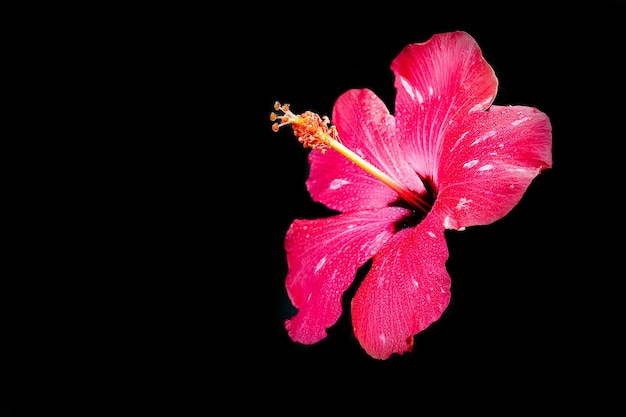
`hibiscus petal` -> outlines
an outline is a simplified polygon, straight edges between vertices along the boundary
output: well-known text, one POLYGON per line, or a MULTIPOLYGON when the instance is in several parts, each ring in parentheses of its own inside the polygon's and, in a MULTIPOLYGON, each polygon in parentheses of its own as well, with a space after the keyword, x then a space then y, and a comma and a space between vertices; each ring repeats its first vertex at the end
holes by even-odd
POLYGON ((534 178, 543 170, 552 166, 551 135, 551 125, 547 115, 534 108, 522 106, 493 106, 486 112, 473 113, 452 126, 447 136, 441 159, 441 167, 438 176, 439 195, 433 209, 447 228, 457 229, 477 225, 489 224, 505 216, 519 201, 534 178))
POLYGON ((473 38, 465 32, 458 31, 434 35, 428 42, 407 45, 392 63, 391 68, 395 75, 395 86, 397 90, 395 112, 398 136, 402 141, 405 157, 418 173, 424 178, 432 178, 438 169, 438 161, 444 133, 450 121, 458 115, 463 115, 488 108, 496 95, 498 82, 492 67, 484 60, 481 50, 473 38))
POLYGON ((352 318, 355 335, 364 349, 374 358, 387 359, 391 354, 411 351, 413 346, 413 336, 426 328, 433 322, 438 320, 450 301, 450 278, 445 268, 448 252, 443 229, 438 219, 434 216, 427 216, 417 227, 403 230, 392 237, 374 257, 371 269, 360 286, 352 301, 352 318))
MULTIPOLYGON (((423 184, 415 172, 403 158, 397 158, 401 154, 395 135, 395 121, 385 105, 372 91, 365 89, 348 91, 339 97, 334 107, 332 121, 338 131, 342 143, 363 158, 409 189, 422 194, 425 190, 423 184)), ((332 209, 343 212, 374 209, 384 207, 398 198, 396 193, 349 160, 337 152, 330 150, 323 154, 318 151, 312 151, 309 156, 310 170, 307 186, 312 198, 332 209)))
POLYGON ((322 219, 294 221, 287 232, 285 239, 285 245, 289 270, 286 280, 286 288, 293 305, 300 310, 295 316, 284 323, 292 340, 305 344, 313 344, 326 337, 326 329, 334 324, 341 315, 341 297, 353 281, 358 268, 371 258, 392 235, 394 231, 394 223, 410 212, 405 209, 392 207, 385 209, 344 214, 322 219))

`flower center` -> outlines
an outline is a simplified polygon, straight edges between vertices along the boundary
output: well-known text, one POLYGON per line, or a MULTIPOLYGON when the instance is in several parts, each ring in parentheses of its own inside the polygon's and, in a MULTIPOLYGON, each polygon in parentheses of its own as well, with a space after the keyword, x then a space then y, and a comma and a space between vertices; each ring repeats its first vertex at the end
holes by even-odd
POLYGON ((277 132, 281 126, 291 125, 295 135, 304 148, 310 148, 320 150, 323 154, 329 149, 333 149, 341 154, 371 175, 393 189, 399 196, 413 207, 421 211, 426 215, 432 206, 425 201, 416 193, 405 187, 342 144, 335 126, 331 125, 328 116, 321 117, 315 113, 308 111, 298 115, 291 112, 289 104, 283 104, 276 102, 273 108, 280 113, 270 112, 270 120, 275 122, 272 126, 272 130, 277 132))

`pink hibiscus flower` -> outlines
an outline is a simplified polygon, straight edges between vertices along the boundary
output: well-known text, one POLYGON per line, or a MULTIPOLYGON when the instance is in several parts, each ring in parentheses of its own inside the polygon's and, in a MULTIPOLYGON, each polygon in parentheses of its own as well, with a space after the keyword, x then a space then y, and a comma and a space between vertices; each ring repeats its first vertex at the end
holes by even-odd
POLYGON ((359 268, 371 259, 371 266, 350 303, 354 335, 370 357, 381 359, 411 351, 415 335, 440 318, 449 303, 451 279, 446 269, 448 251, 444 233, 446 229, 462 230, 471 226, 490 224, 506 215, 520 200, 534 178, 543 170, 552 166, 552 138, 550 121, 546 114, 532 107, 491 105, 497 93, 498 80, 474 39, 464 31, 435 34, 426 42, 407 45, 391 64, 397 91, 394 117, 380 99, 369 89, 352 89, 340 96, 333 109, 332 122, 311 112, 295 115, 287 105, 275 104, 276 113, 271 114, 275 129, 290 124, 303 146, 312 149, 309 155, 310 171, 306 184, 312 198, 339 213, 327 218, 293 221, 286 234, 285 243, 288 266, 286 286, 291 302, 299 311, 284 323, 292 341, 313 345, 327 336, 327 329, 337 322, 342 312, 342 296, 352 283, 359 268))

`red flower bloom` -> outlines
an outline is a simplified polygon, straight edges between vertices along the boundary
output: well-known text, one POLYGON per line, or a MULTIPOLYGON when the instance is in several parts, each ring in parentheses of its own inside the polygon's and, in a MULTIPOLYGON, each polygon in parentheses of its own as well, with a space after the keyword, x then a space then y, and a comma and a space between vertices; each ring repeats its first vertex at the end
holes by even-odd
POLYGON ((397 91, 394 118, 380 99, 368 89, 349 90, 338 98, 333 110, 332 122, 309 111, 298 116, 277 102, 274 129, 289 124, 305 147, 313 148, 309 155, 310 174, 306 184, 313 199, 341 213, 327 218, 294 221, 286 234, 285 245, 289 270, 286 280, 288 295, 298 312, 284 323, 292 340, 305 344, 314 344, 327 336, 326 329, 336 323, 342 313, 342 296, 352 283, 359 268, 371 259, 371 267, 351 302, 351 315, 355 337, 370 356, 381 359, 412 350, 414 336, 439 318, 450 302, 450 278, 445 266, 449 254, 443 230, 489 224, 505 216, 520 200, 534 178, 543 170, 552 166, 550 121, 545 114, 532 107, 491 105, 497 93, 498 80, 474 39, 464 32, 436 34, 427 42, 408 45, 391 64, 397 91))

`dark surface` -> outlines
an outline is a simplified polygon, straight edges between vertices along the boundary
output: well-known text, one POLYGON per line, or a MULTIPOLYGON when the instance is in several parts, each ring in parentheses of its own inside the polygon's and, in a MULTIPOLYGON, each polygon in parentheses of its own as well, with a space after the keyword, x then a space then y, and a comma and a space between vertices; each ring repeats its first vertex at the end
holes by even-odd
POLYGON ((616 386, 602 382, 622 376, 620 280, 621 270, 620 146, 623 141, 623 2, 599 1, 553 6, 524 2, 517 5, 419 6, 378 5, 351 10, 271 4, 226 17, 221 12, 150 10, 116 14, 99 27, 79 74, 65 77, 84 99, 75 104, 82 146, 69 145, 57 163, 40 175, 23 175, 29 191, 19 185, 12 223, 20 229, 10 239, 9 262, 0 296, 0 416, 36 416, 40 410, 89 415, 144 415, 157 410, 173 415, 197 415, 271 412, 281 414, 368 410, 375 406, 417 414, 455 408, 503 413, 524 410, 602 409, 613 403, 616 386), (393 109, 395 93, 390 63, 406 44, 428 40, 435 33, 463 29, 476 39, 501 82, 495 103, 535 106, 551 117, 554 166, 536 179, 518 206, 498 223, 448 235, 453 300, 441 319, 416 337, 413 352, 381 361, 368 358, 353 336, 347 312, 329 332, 328 338, 310 347, 290 342, 282 322, 295 313, 284 290, 286 264, 282 238, 293 218, 321 216, 323 209, 311 201, 306 191, 306 153, 289 133, 272 133, 269 117, 274 100, 291 103, 295 111, 311 110, 330 116, 335 99, 349 88, 370 88, 393 109))

